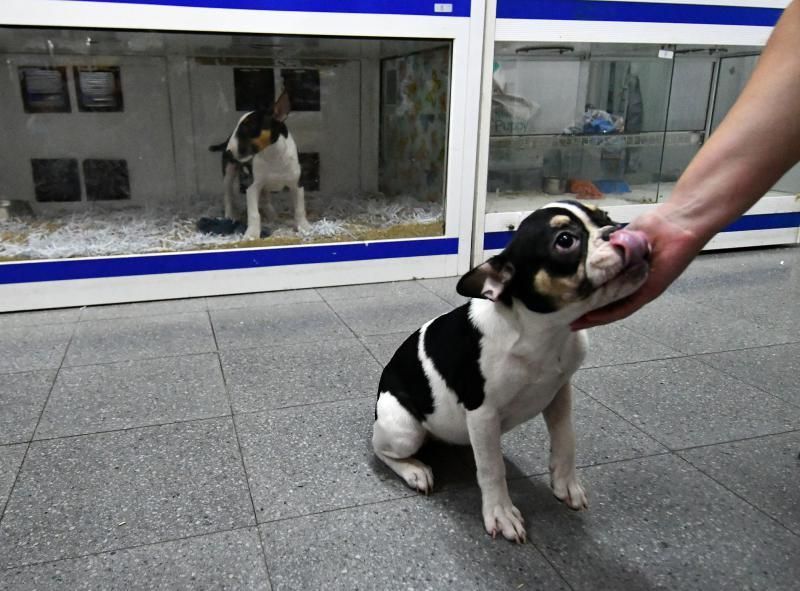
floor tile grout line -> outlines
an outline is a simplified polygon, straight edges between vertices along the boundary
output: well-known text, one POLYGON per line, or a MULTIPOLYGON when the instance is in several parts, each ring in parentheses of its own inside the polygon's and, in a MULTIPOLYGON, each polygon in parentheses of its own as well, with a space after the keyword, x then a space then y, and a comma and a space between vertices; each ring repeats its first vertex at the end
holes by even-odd
POLYGON ((339 314, 327 299, 325 299, 323 295, 320 294, 326 307, 332 312, 339 322, 343 324, 356 340, 359 340, 359 335, 355 331, 339 314))
MULTIPOLYGON (((108 365, 132 362, 149 361, 220 353, 247 351, 263 349, 279 348, 285 345, 300 345, 312 343, 326 342, 342 338, 340 334, 339 336, 323 337, 311 340, 295 341, 294 340, 279 344, 254 346, 250 347, 215 349, 211 349, 204 351, 174 354, 167 354, 154 357, 145 357, 81 364, 73 364, 65 365, 63 369, 108 365)), ((0 376, 33 371, 40 371, 53 370, 54 368, 47 368, 28 370, 23 370, 16 372, 0 372, 0 376)), ((383 336, 381 335, 368 335, 371 336, 383 336)))
POLYGON ((796 433, 800 433, 800 427, 771 433, 767 433, 744 437, 736 439, 722 441, 671 449, 671 452, 675 453, 679 453, 688 451, 699 450, 707 448, 735 443, 742 443, 767 438, 791 434, 796 433))
POLYGON ((62 354, 61 360, 58 367, 53 373, 52 381, 46 397, 43 403, 36 422, 31 433, 31 440, 28 442, 10 488, 8 492, 7 497, 0 511, 0 526, 2 523, 8 506, 11 502, 13 494, 22 471, 28 454, 41 421, 48 404, 67 354, 77 330, 77 325, 74 325, 72 331, 62 354))
POLYGON ((424 289, 430 293, 437 297, 451 307, 456 308, 461 305, 455 305, 450 301, 446 299, 438 293, 434 291, 428 287, 418 279, 413 280, 424 289))
POLYGON ((613 367, 617 367, 664 361, 680 360, 693 357, 693 354, 687 354, 676 351, 677 355, 668 357, 657 357, 650 359, 645 359, 633 361, 629 361, 599 365, 581 366, 577 371, 608 368, 613 367))
POLYGON ((177 420, 160 423, 155 423, 97 431, 48 437, 37 439, 31 439, 29 443, 56 441, 64 439, 71 439, 79 437, 87 437, 97 435, 102 435, 126 432, 142 429, 159 428, 201 422, 223 419, 233 417, 229 414, 218 415, 181 420, 177 420))
POLYGON ((573 387, 582 394, 601 406, 626 423, 647 437, 660 445, 665 449, 671 451, 671 448, 665 443, 628 419, 614 409, 609 406, 586 391, 577 386, 573 385, 573 387))
POLYGON ((99 367, 105 366, 126 364, 150 361, 167 360, 192 357, 196 357, 206 355, 213 355, 217 353, 217 349, 195 352, 190 352, 175 354, 167 354, 155 357, 137 357, 130 359, 124 359, 109 361, 104 361, 84 364, 66 365, 59 369, 69 370, 76 368, 99 367))
POLYGON ((262 529, 256 519, 256 524, 255 528, 261 550, 262 561, 266 570, 267 580, 269 584, 271 590, 275 588, 272 581, 272 576, 269 567, 267 556, 267 548, 262 529))
POLYGON ((745 380, 740 377, 735 375, 724 368, 717 367, 703 360, 702 357, 715 354, 713 353, 696 356, 698 361, 704 365, 722 373, 731 378, 743 384, 754 388, 769 396, 796 408, 800 408, 800 404, 797 403, 790 400, 787 400, 770 391, 765 389, 758 385, 745 380))
POLYGON ((341 511, 345 511, 378 505, 407 500, 424 496, 417 492, 414 492, 409 489, 409 491, 400 496, 357 504, 331 508, 298 515, 292 515, 274 518, 258 522, 258 527, 275 524, 297 519, 304 519, 324 515, 341 511))
POLYGON ((246 525, 202 532, 174 538, 166 538, 150 542, 146 542, 129 546, 114 547, 102 550, 75 555, 64 556, 56 559, 10 565, 0 568, 0 572, 6 572, 15 569, 28 568, 72 560, 78 560, 91 557, 100 556, 107 554, 139 549, 157 545, 178 542, 208 536, 254 528, 258 529, 258 524, 246 525))
POLYGON ((556 565, 538 544, 531 540, 532 541, 527 542, 533 546, 536 551, 562 581, 567 588, 571 591, 574 591, 574 587, 570 584, 566 577, 556 565))
POLYGON ((246 411, 239 411, 229 414, 224 414, 176 420, 158 423, 153 423, 95 431, 54 436, 20 441, 0 445, 0 447, 19 445, 23 445, 36 442, 43 442, 97 435, 125 432, 141 429, 165 427, 190 423, 215 420, 267 412, 277 412, 307 407, 330 405, 346 402, 375 400, 373 396, 361 395, 356 397, 313 402, 277 407, 246 411))
MULTIPOLYGON (((670 450, 627 457, 585 464, 576 464, 576 470, 582 470, 612 465, 622 463, 647 459, 669 455, 674 453, 670 450)), ((549 470, 537 472, 506 477, 509 482, 541 477, 549 475, 549 470)))
MULTIPOLYGON (((678 352, 686 356, 708 355, 718 353, 724 353, 742 351, 794 344, 800 343, 800 340, 792 340, 774 343, 729 349, 699 352, 690 352, 678 350, 672 345, 665 342, 638 329, 626 325, 622 327, 640 336, 644 337, 658 344, 678 352)), ((717 312, 720 312, 714 308, 707 308, 717 312)), ((751 320, 750 323, 756 325, 751 320)))
POLYGON ((780 520, 766 512, 766 511, 738 493, 723 482, 715 478, 704 470, 679 454, 678 452, 674 454, 680 460, 710 479, 731 494, 761 514, 791 534, 800 539, 800 532, 797 532, 780 521, 780 520))
POLYGON ((261 550, 261 556, 262 560, 270 587, 272 589, 272 583, 270 571, 267 560, 265 547, 262 535, 258 526, 258 518, 250 482, 250 477, 248 473, 236 420, 234 416, 233 402, 228 386, 227 379, 219 353, 216 333, 211 316, 211 312, 207 309, 207 315, 210 324, 215 345, 217 349, 216 357, 222 380, 222 384, 229 407, 231 419, 231 424, 233 428, 239 454, 240 462, 244 476, 248 494, 251 504, 251 509, 261 550))

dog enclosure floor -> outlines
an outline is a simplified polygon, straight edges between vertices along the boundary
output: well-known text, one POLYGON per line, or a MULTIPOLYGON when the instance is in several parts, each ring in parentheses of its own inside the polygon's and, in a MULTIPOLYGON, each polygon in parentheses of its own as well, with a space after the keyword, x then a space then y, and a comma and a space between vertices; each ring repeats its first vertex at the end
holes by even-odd
POLYGON ((547 589, 796 589, 800 574, 800 313, 800 247, 703 254, 665 295, 625 321, 593 330, 591 352, 575 379, 579 473, 589 493, 590 510, 575 514, 556 501, 548 489, 546 429, 539 417, 508 434, 503 441, 512 498, 525 516, 529 543, 518 546, 484 533, 470 449, 430 446, 422 453, 434 468, 435 491, 427 497, 414 493, 374 458, 369 445, 379 372, 402 340, 422 323, 460 303, 454 278, 0 315, 0 589, 425 589, 442 590, 547 589))
POLYGON ((199 200, 181 206, 127 207, 111 207, 95 203, 83 211, 63 211, 39 215, 33 218, 16 218, 0 222, 0 260, 44 259, 153 253, 232 248, 435 236, 443 234, 443 209, 440 203, 422 201, 409 196, 387 197, 380 195, 329 195, 321 193, 307 193, 306 199, 310 231, 299 233, 293 227, 293 216, 287 194, 275 194, 272 199, 279 217, 274 221, 262 220, 272 233, 268 238, 244 242, 242 234, 216 235, 200 232, 196 226, 198 218, 222 216, 221 198, 211 202, 199 200))

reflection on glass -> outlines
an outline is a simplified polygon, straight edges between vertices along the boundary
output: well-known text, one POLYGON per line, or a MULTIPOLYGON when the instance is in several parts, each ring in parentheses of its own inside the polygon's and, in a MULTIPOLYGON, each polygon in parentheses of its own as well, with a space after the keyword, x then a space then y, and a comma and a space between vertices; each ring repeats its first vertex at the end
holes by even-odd
MULTIPOLYGON (((496 43, 495 52, 487 205, 487 212, 528 210, 560 197, 602 201, 603 205, 652 203, 667 197, 685 168, 737 98, 754 67, 758 49, 741 47, 679 46, 664 54, 654 45, 610 44, 580 44, 557 46, 550 44, 496 43)), ((800 186, 800 167, 775 186, 772 193, 795 190, 800 186)))
POLYGON ((14 149, 6 151, 0 165, 0 260, 95 256, 436 235, 443 234, 451 49, 449 42, 438 40, 406 40, 0 28, 0 46, 8 73, 0 79, 0 119, 5 136, 14 138, 14 149), (245 194, 262 186, 256 240, 244 240, 249 218, 245 194), (298 223, 298 192, 303 201, 309 226, 298 223), (227 189, 232 199, 226 212, 223 196, 227 189), (286 109, 276 107, 287 96, 286 109))

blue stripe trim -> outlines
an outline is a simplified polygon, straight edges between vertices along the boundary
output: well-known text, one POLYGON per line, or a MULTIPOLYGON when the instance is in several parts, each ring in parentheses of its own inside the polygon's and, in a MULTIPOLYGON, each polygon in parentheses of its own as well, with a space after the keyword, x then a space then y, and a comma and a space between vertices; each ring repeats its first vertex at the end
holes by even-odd
POLYGON ((498 0, 497 18, 517 19, 568 20, 593 21, 643 22, 731 25, 764 26, 773 27, 783 11, 777 8, 744 7, 736 6, 703 5, 577 0, 498 0))
POLYGON ((54 261, 7 263, 0 264, 0 284, 7 284, 84 279, 239 269, 352 261, 358 261, 458 254, 458 238, 434 238, 413 240, 302 246, 259 249, 251 249, 123 257, 112 257, 100 259, 73 259, 54 261))
MULTIPOLYGON (((754 230, 763 230, 789 228, 800 228, 800 212, 785 212, 783 213, 757 214, 744 216, 726 227, 722 232, 734 232, 754 230)), ((499 231, 484 233, 484 250, 496 250, 503 249, 510 241, 515 232, 509 231, 499 231)))
POLYGON ((365 14, 426 15, 428 16, 465 17, 470 16, 470 0, 451 0, 452 13, 434 12, 434 0, 71 0, 115 3, 229 9, 267 10, 278 11, 365 14))

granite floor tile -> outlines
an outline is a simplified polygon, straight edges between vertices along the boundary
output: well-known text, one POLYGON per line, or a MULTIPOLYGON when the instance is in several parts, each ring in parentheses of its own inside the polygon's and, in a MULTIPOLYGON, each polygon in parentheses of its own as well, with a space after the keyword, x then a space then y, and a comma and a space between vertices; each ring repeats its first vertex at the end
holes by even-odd
POLYGON ((683 356, 684 354, 632 331, 619 324, 612 324, 588 329, 589 344, 587 354, 582 367, 596 367, 683 356))
POLYGON ((371 447, 371 430, 374 419, 374 398, 241 415, 235 418, 258 520, 262 522, 406 496, 414 493, 400 480, 383 470, 376 470, 376 462, 371 447))
MULTIPOLYGON (((576 437, 576 465, 584 466, 668 452, 665 447, 597 402, 579 392, 574 393, 574 421, 576 437)), ((527 475, 547 473, 549 462, 549 438, 543 417, 538 416, 508 433, 503 437, 503 448, 506 459, 514 468, 515 472, 527 475)))
POLYGON ((109 364, 62 368, 58 376, 36 432, 36 439, 82 434, 228 415, 230 410, 217 354, 209 353, 182 357, 169 357, 164 359, 132 361, 109 364))
POLYGON ((762 392, 694 359, 684 358, 580 370, 573 379, 575 385, 662 443, 674 449, 722 442, 749 437, 783 432, 800 427, 800 414, 795 407, 762 392))
POLYGON ((401 344, 412 334, 413 330, 408 331, 363 337, 362 341, 384 367, 389 362, 401 344))
POLYGON ((681 451, 680 455, 702 471, 780 522, 800 536, 800 502, 798 483, 800 479, 800 431, 789 433, 681 451))
POLYGON ((548 493, 545 477, 513 482, 511 494, 526 520, 529 537, 575 590, 619 589, 632 590, 672 589, 707 591, 711 589, 761 589, 770 591, 795 589, 800 575, 800 539, 683 461, 671 455, 661 456, 581 469, 581 478, 592 490, 589 511, 577 513, 569 511, 548 493))
POLYGON ((269 591, 270 587, 257 530, 248 528, 98 554, 72 559, 14 568, 0 574, 5 589, 20 591, 68 590, 73 591, 102 591, 112 589, 147 590, 206 589, 255 590, 269 591))
POLYGON ((75 324, 56 324, 43 326, 19 326, 0 330, 0 374, 4 373, 43 369, 58 368, 61 364, 66 349, 75 330, 75 324))
POLYGON ((455 277, 429 279, 422 279, 417 281, 423 286, 454 306, 460 306, 469 301, 469 298, 459 295, 456 290, 456 286, 461 276, 455 277))
POLYGON ((27 441, 31 438, 55 379, 56 370, 44 370, 42 371, 17 373, 0 376, 0 444, 4 444, 27 441))
POLYGON ((362 344, 354 338, 335 341, 311 342, 237 351, 225 351, 220 354, 234 412, 248 412, 376 395, 381 371, 380 366, 362 344))
POLYGON ((208 310, 217 310, 246 308, 264 306, 271 306, 311 302, 318 302, 322 300, 315 289, 304 289, 302 290, 267 292, 210 297, 206 298, 208 310))
POLYGON ((295 342, 309 342, 340 339, 353 335, 324 302, 308 302, 282 306, 218 310, 211 310, 211 317, 220 350, 263 347, 295 342))
POLYGON ((348 326, 358 335, 367 336, 408 331, 412 332, 429 320, 452 309, 452 307, 430 292, 391 300, 379 297, 370 297, 355 299, 330 301, 331 306, 348 326))
POLYGON ((791 297, 800 291, 800 248, 768 250, 745 253, 734 253, 738 256, 717 257, 708 262, 702 261, 696 269, 694 263, 669 291, 696 303, 722 311, 732 317, 747 319, 761 327, 795 335, 800 331, 800 316, 797 312, 796 300, 791 297))
POLYGON ((781 330, 775 330, 756 323, 728 310, 719 310, 692 302, 682 297, 669 294, 665 294, 623 321, 623 326, 676 350, 688 354, 700 354, 791 342, 797 340, 797 336, 781 330))
POLYGON ((31 443, 0 527, 0 568, 36 563, 236 528, 254 524, 252 509, 231 418, 225 418, 35 442, 31 443))
POLYGON ((423 295, 428 292, 415 281, 399 281, 395 282, 378 283, 318 288, 319 293, 326 301, 347 300, 371 297, 379 297, 390 304, 399 299, 423 295))
POLYGON ((81 308, 67 308, 61 309, 34 311, 0 313, 0 330, 5 330, 9 328, 15 327, 36 326, 77 322, 81 313, 81 308))
POLYGON ((65 366, 83 365, 182 355, 214 351, 216 348, 207 312, 146 317, 97 320, 79 323, 64 362, 65 366))
POLYGON ((501 540, 493 540, 485 534, 480 516, 480 501, 475 491, 460 492, 449 495, 423 496, 331 512, 261 526, 272 583, 275 590, 314 589, 339 590, 368 589, 407 589, 445 591, 487 590, 492 589, 565 591, 569 589, 531 544, 517 545, 501 540))
MULTIPOLYGON (((665 447, 587 396, 577 391, 574 402, 574 417, 576 437, 577 466, 586 466, 663 453, 668 451, 665 447)), ((516 479, 548 472, 550 441, 542 416, 538 416, 503 435, 502 446, 506 463, 506 474, 508 479, 516 479)), ((428 441, 415 456, 430 466, 434 477, 434 495, 452 490, 477 487, 476 470, 472 448, 428 441)), ((388 478, 400 479, 387 467, 377 462, 375 470, 388 478)))
POLYGON ((172 315, 193 312, 206 312, 205 298, 192 298, 186 299, 155 301, 85 307, 81 315, 81 320, 95 320, 163 315, 168 314, 172 315))
MULTIPOLYGON (((5 505, 23 459, 27 445, 25 444, 17 444, 15 445, 4 445, 0 446, 0 516, 2 516, 5 505)), ((2 579, 2 574, 0 574, 0 579, 2 579)))
POLYGON ((698 359, 751 385, 766 391, 788 402, 800 406, 800 344, 791 344, 704 355, 698 359))

